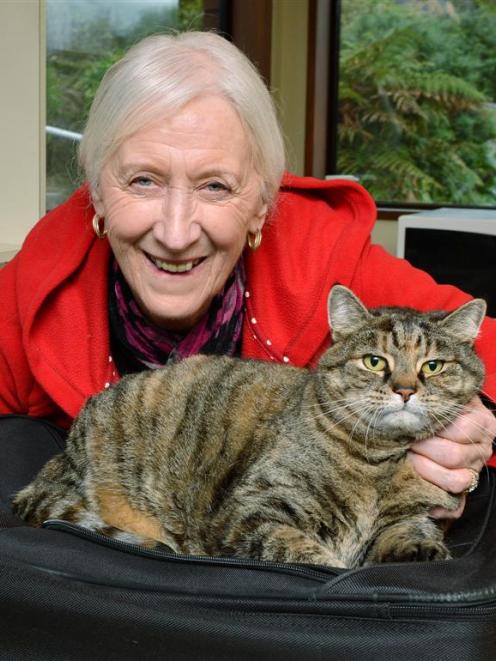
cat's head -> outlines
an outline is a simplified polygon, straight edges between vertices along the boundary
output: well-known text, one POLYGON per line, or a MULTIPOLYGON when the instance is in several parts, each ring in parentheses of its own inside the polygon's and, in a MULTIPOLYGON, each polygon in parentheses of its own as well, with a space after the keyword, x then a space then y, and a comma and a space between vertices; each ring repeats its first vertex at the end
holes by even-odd
POLYGON ((486 303, 480 299, 472 300, 451 313, 435 311, 422 313, 408 308, 385 308, 367 309, 355 295, 344 286, 337 285, 332 288, 328 302, 329 321, 334 344, 323 356, 319 364, 324 369, 326 383, 336 402, 341 399, 343 425, 371 436, 378 433, 390 439, 403 438, 415 439, 428 437, 457 417, 466 403, 480 390, 484 376, 483 364, 472 348, 486 311, 486 303))

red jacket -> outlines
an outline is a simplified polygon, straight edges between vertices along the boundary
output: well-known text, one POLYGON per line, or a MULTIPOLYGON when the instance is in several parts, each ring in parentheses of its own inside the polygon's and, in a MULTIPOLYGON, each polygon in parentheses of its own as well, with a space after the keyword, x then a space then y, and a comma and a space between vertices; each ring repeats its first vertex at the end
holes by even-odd
MULTIPOLYGON (((358 184, 345 180, 323 181, 289 175, 284 180, 274 214, 264 228, 262 246, 255 252, 246 250, 247 300, 242 350, 243 356, 305 365, 314 363, 330 341, 326 305, 327 294, 335 282, 350 286, 366 305, 406 305, 423 309, 453 309, 470 298, 451 286, 439 286, 428 276, 370 243, 370 233, 375 220, 375 206, 367 192, 358 184)), ((19 413, 48 418, 65 426, 78 413, 86 398, 117 378, 109 361, 109 337, 107 303, 107 265, 110 252, 108 242, 95 237, 91 224, 93 210, 86 187, 82 187, 63 204, 46 215, 31 231, 18 255, 0 271, 1 312, 0 327, 0 413, 19 413)), ((487 319, 477 346, 487 368, 485 392, 496 401, 496 321, 487 319)))

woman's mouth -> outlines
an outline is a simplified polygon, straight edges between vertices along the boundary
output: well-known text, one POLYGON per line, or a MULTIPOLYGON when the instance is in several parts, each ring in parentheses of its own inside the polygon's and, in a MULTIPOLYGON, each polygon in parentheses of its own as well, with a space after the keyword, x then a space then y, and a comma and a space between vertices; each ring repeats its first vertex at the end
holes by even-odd
POLYGON ((149 254, 145 253, 148 259, 160 270, 169 273, 187 273, 197 266, 205 259, 204 257, 191 260, 177 261, 168 261, 157 258, 149 254))

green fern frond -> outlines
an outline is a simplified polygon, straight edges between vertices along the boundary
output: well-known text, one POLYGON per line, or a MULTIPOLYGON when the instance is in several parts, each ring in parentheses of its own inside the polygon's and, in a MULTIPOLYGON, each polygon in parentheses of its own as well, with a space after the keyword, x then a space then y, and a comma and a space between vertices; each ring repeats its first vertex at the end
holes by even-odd
POLYGON ((361 128, 357 128, 356 126, 348 126, 341 123, 338 127, 338 137, 342 150, 346 146, 350 147, 356 144, 366 144, 370 142, 374 139, 374 134, 361 128))
POLYGON ((413 93, 418 97, 427 97, 468 106, 479 106, 487 100, 484 94, 479 91, 473 84, 457 76, 444 72, 427 72, 420 74, 418 73, 405 80, 403 84, 405 89, 413 93))
POLYGON ((408 155, 404 156, 400 153, 396 152, 385 152, 377 156, 376 161, 378 167, 388 172, 407 177, 414 181, 422 182, 434 187, 441 187, 439 183, 431 176, 417 166, 408 155))

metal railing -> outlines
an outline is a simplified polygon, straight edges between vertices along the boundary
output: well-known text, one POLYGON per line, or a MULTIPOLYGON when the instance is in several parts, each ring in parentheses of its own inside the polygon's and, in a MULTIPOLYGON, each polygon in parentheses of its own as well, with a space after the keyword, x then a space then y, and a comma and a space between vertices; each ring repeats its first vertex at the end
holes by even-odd
POLYGON ((80 141, 82 138, 82 134, 64 129, 46 125, 46 133, 52 135, 66 139, 69 139, 75 141, 80 141))

